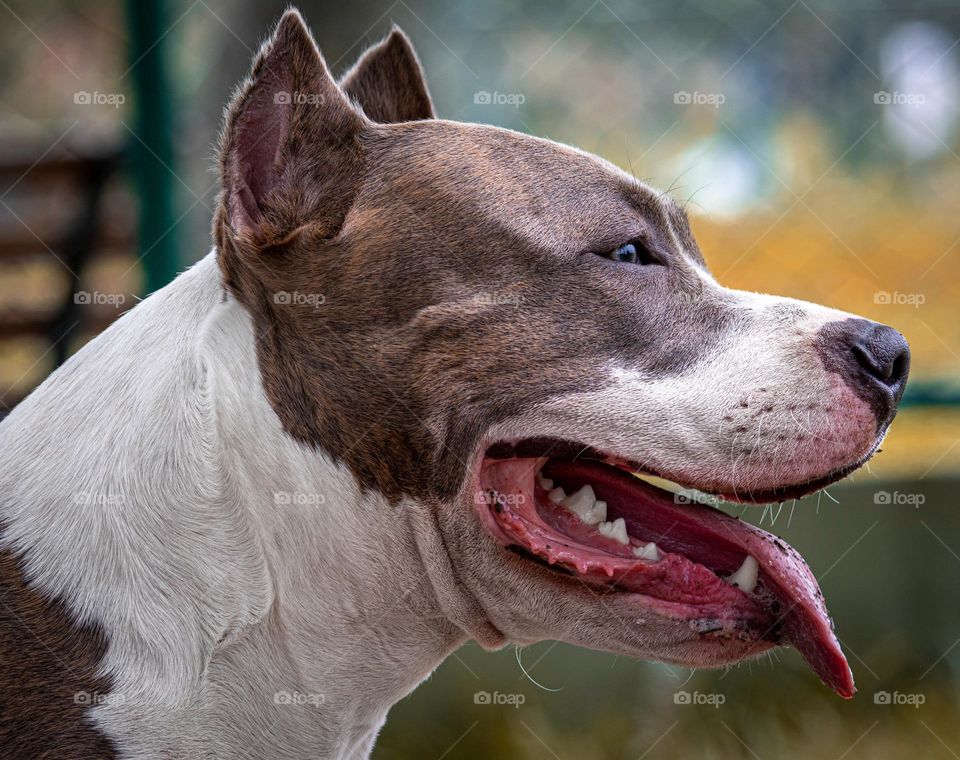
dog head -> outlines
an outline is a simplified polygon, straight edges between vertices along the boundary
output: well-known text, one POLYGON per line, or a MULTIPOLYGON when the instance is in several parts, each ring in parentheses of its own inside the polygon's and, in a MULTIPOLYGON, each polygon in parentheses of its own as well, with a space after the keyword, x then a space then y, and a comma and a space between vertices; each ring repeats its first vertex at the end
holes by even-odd
POLYGON ((774 501, 806 494, 851 472, 876 450, 894 414, 908 374, 909 352, 901 335, 890 328, 810 303, 725 289, 710 275, 682 209, 670 199, 594 155, 508 130, 436 119, 416 56, 399 30, 367 53, 337 85, 297 12, 285 14, 227 114, 221 158, 222 194, 214 228, 225 285, 252 314, 263 386, 287 433, 348 466, 360 484, 391 499, 429 505, 457 575, 501 639, 522 642, 547 637, 691 666, 729 663, 784 642, 798 647, 821 677, 845 695, 854 689, 815 581, 799 555, 777 539, 694 502, 699 491, 741 501, 774 501))

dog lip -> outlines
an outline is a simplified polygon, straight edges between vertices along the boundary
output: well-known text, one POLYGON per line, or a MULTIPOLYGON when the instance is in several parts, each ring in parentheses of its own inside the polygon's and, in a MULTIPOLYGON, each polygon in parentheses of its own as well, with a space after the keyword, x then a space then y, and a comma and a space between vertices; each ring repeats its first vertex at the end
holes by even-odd
POLYGON ((716 492, 711 494, 728 501, 747 504, 756 504, 760 505, 787 501, 801 498, 814 493, 832 484, 845 478, 861 467, 874 455, 881 444, 882 436, 878 439, 868 452, 854 462, 837 469, 830 473, 798 484, 776 487, 743 494, 716 492))
POLYGON ((491 444, 485 450, 484 459, 505 459, 548 456, 552 458, 593 459, 630 472, 642 473, 674 482, 682 487, 730 502, 754 505, 762 505, 798 499, 816 492, 846 477, 864 465, 874 455, 882 442, 882 433, 868 452, 855 461, 824 475, 805 481, 766 488, 740 491, 698 483, 693 479, 651 467, 631 458, 612 455, 598 448, 568 440, 545 437, 526 438, 518 441, 498 441, 491 444))

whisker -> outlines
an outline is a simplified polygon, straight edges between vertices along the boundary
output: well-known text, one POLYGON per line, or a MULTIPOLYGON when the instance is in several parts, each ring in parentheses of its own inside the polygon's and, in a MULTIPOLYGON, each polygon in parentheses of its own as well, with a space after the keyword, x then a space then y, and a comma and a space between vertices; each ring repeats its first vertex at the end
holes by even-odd
POLYGON ((812 431, 804 427, 797 419, 792 410, 788 410, 792 418, 796 424, 798 428, 812 437, 816 438, 820 440, 832 443, 839 442, 834 439, 825 438, 816 434, 812 431))

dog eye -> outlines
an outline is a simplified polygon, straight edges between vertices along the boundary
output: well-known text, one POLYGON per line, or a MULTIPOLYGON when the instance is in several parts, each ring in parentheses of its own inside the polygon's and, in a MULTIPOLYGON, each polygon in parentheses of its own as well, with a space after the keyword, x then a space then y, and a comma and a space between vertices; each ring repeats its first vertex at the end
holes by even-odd
POLYGON ((633 264, 644 265, 657 265, 663 263, 649 249, 640 242, 636 241, 632 241, 621 245, 609 252, 605 254, 605 257, 615 261, 633 264))

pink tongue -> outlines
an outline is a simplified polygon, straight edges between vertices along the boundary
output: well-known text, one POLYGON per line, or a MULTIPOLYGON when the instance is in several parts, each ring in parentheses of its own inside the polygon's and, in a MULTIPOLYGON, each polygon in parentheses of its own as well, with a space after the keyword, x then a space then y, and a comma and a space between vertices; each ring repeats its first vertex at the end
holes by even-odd
POLYGON ((656 541, 665 551, 679 553, 723 576, 737 570, 747 553, 754 556, 760 565, 762 583, 779 601, 780 609, 772 611, 778 621, 783 621, 783 639, 797 649, 817 675, 842 697, 851 698, 855 692, 852 674, 833 631, 821 590, 809 567, 797 551, 775 536, 710 507, 689 503, 678 503, 667 493, 614 468, 585 461, 551 460, 544 469, 544 475, 562 482, 569 493, 587 483, 592 485, 598 497, 608 503, 608 521, 623 517, 630 535, 645 541, 656 541))

